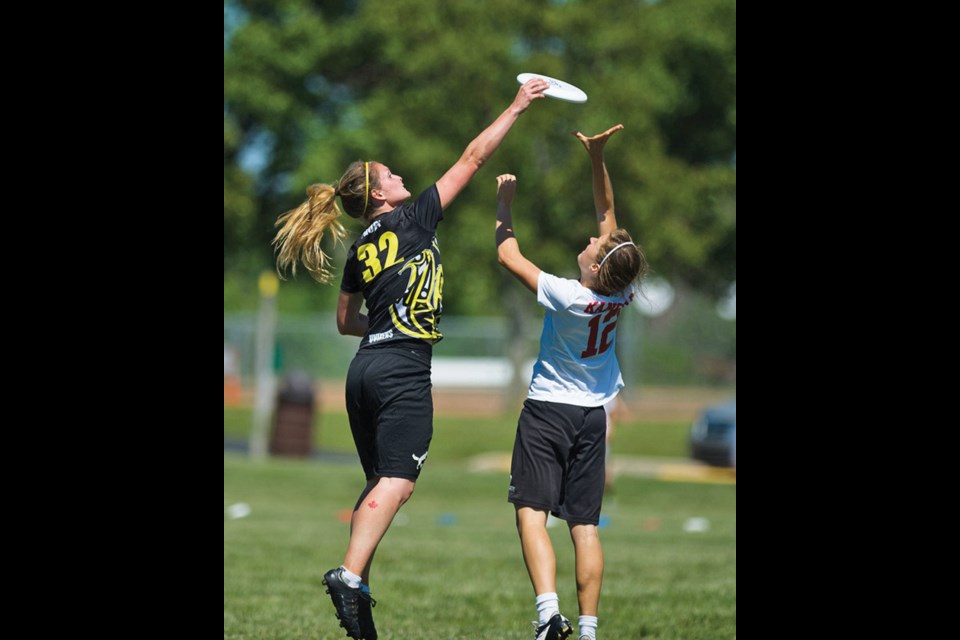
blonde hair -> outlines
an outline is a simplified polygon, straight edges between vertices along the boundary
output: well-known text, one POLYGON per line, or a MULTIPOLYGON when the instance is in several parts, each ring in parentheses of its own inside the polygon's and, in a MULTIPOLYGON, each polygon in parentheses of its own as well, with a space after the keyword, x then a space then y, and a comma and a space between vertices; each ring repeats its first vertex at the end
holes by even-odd
POLYGON ((634 244, 628 232, 621 227, 611 232, 607 242, 596 255, 600 267, 597 278, 597 285, 593 288, 598 294, 610 296, 625 290, 636 280, 642 280, 647 273, 649 267, 642 248, 634 244))
POLYGON ((298 262, 302 263, 314 279, 321 283, 328 283, 333 275, 330 266, 331 258, 322 250, 321 241, 328 229, 336 242, 342 242, 347 236, 345 229, 338 219, 341 212, 335 197, 340 196, 345 212, 353 218, 362 218, 368 222, 370 191, 379 187, 379 174, 371 169, 371 162, 356 161, 349 166, 336 186, 323 183, 312 184, 307 190, 308 198, 297 207, 279 216, 274 226, 280 227, 272 243, 275 249, 277 271, 282 279, 287 269, 295 276, 298 262))

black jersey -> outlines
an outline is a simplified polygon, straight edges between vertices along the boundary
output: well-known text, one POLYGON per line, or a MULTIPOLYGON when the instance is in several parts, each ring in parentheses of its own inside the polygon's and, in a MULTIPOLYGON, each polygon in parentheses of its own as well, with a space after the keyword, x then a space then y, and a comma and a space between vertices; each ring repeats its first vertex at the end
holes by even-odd
POLYGON ((345 293, 362 292, 366 303, 369 327, 360 344, 360 348, 375 347, 410 338, 422 339, 432 344, 443 338, 438 327, 442 311, 443 271, 435 231, 443 213, 437 188, 434 184, 411 202, 405 203, 390 212, 378 216, 353 244, 348 252, 340 288, 345 293))

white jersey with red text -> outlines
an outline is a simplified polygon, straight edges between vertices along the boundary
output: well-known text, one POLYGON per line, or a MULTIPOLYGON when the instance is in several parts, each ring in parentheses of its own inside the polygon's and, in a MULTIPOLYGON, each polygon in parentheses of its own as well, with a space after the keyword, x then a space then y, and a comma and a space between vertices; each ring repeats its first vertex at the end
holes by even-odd
POLYGON ((635 294, 632 289, 613 296, 602 296, 583 286, 577 280, 560 278, 541 271, 538 281, 538 303, 546 308, 538 355, 528 393, 530 399, 589 407, 600 406, 616 396, 624 384, 615 351, 616 328, 621 310, 631 302, 635 294))

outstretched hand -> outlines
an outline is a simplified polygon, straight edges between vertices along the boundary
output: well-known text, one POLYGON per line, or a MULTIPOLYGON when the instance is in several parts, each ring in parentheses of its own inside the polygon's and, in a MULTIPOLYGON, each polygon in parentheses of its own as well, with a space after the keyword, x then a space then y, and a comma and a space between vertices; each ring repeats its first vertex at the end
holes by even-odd
POLYGON ((512 201, 516 186, 516 177, 511 174, 503 174, 497 177, 497 183, 498 187, 497 196, 497 201, 509 205, 512 201))
POLYGON ((592 153, 601 151, 609 138, 616 132, 624 128, 623 124, 618 124, 602 133, 589 137, 587 137, 579 131, 572 132, 572 134, 578 138, 588 152, 592 153))
POLYGON ((550 87, 549 83, 541 78, 532 78, 521 86, 512 104, 518 113, 522 113, 529 107, 533 100, 545 98, 544 92, 550 87))

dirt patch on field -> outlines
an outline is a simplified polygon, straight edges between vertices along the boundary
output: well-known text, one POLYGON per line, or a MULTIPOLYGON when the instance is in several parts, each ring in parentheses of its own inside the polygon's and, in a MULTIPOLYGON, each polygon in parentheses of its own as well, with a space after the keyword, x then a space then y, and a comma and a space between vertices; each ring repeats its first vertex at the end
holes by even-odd
MULTIPOLYGON (((694 419, 697 413, 704 405, 724 399, 734 394, 732 390, 700 387, 659 387, 651 386, 626 389, 620 394, 624 402, 621 419, 626 421, 641 420, 685 421, 694 419)), ((436 415, 471 417, 476 416, 493 417, 519 412, 525 393, 511 395, 499 389, 472 389, 434 388, 434 410, 436 415)), ((317 383, 317 399, 325 411, 343 410, 344 405, 344 382, 337 380, 325 380, 317 383)))
MULTIPOLYGON (((720 389, 708 387, 648 387, 625 388, 621 393, 620 419, 624 421, 692 421, 703 406, 728 398, 734 394, 733 389, 720 389)), ((508 415, 518 415, 525 397, 526 389, 510 394, 501 389, 471 388, 467 389, 445 388, 434 388, 434 415, 464 417, 492 417, 508 415)), ((320 380, 315 382, 317 409, 324 411, 344 411, 344 382, 340 380, 320 380)), ((224 405, 253 407, 253 390, 236 384, 228 386, 225 380, 224 405)))

